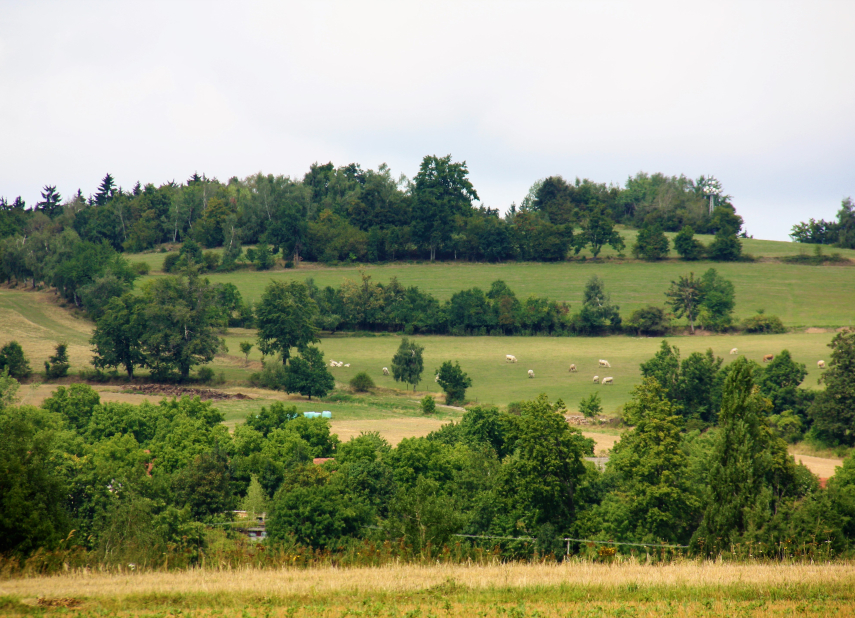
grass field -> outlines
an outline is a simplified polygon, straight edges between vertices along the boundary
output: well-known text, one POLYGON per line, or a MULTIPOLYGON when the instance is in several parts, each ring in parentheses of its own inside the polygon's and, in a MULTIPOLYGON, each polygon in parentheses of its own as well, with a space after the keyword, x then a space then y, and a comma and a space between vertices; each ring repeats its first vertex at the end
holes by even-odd
POLYGON ((246 300, 256 302, 271 280, 304 280, 310 277, 321 287, 329 285, 337 287, 346 279, 359 279, 361 269, 379 282, 386 283, 394 277, 407 286, 415 285, 444 301, 460 290, 478 287, 487 290, 493 280, 502 279, 513 289, 520 299, 535 294, 570 303, 572 312, 579 309, 585 284, 594 274, 604 279, 607 291, 626 319, 634 310, 649 304, 664 306, 664 293, 671 281, 692 271, 698 275, 713 267, 734 284, 736 295, 735 318, 740 319, 753 315, 759 309, 780 317, 786 326, 793 328, 849 326, 855 324, 855 268, 848 266, 808 266, 777 263, 717 263, 701 262, 690 264, 676 261, 654 264, 639 262, 600 261, 583 263, 575 262, 548 264, 527 263, 489 264, 455 263, 433 264, 402 264, 329 267, 303 263, 300 269, 261 272, 247 271, 207 275, 211 282, 235 284, 246 300))
POLYGON ((855 616, 855 567, 850 563, 812 564, 737 564, 688 561, 656 566, 632 561, 617 565, 571 561, 555 564, 498 564, 482 566, 435 565, 431 566, 399 565, 371 568, 320 568, 269 570, 231 570, 197 569, 191 571, 107 574, 93 572, 64 574, 55 577, 14 579, 0 582, 0 615, 24 615, 51 603, 75 607, 76 616, 162 616, 171 615, 256 617, 271 616, 338 618, 344 616, 419 618, 458 617, 523 617, 692 616, 855 616))
MULTIPOLYGON (((579 400, 595 391, 600 393, 605 410, 611 413, 629 398, 631 390, 640 381, 639 364, 653 356, 662 339, 619 336, 602 338, 484 337, 423 336, 414 338, 425 347, 425 372, 418 393, 404 397, 393 391, 403 386, 382 373, 382 367, 389 366, 401 339, 392 334, 370 337, 333 336, 321 339, 320 346, 327 358, 350 363, 352 367, 332 369, 337 382, 344 386, 358 371, 367 371, 381 390, 370 397, 332 404, 350 420, 418 415, 417 400, 426 393, 439 394, 440 389, 433 381, 434 370, 445 360, 458 360, 474 382, 467 395, 474 402, 501 405, 546 394, 552 399, 561 399, 574 411, 579 400), (614 385, 593 385, 593 375, 614 377, 614 385), (601 358, 610 360, 611 369, 599 368, 597 361, 601 358), (514 354, 520 361, 509 365, 504 359, 506 354, 514 354), (577 364, 578 372, 572 374, 567 371, 571 363, 577 364), (535 379, 527 378, 529 368, 535 372, 535 379)), ((55 305, 50 293, 0 289, 0 344, 15 338, 22 344, 34 370, 40 370, 58 341, 69 343, 73 372, 90 366, 91 352, 88 342, 91 330, 90 323, 55 305)), ((804 385, 815 389, 820 374, 815 361, 828 358, 828 345, 834 332, 792 332, 781 335, 723 335, 670 337, 669 341, 680 349, 683 356, 710 348, 727 363, 736 358, 727 353, 733 347, 739 347, 740 353, 759 362, 763 355, 789 349, 796 361, 805 363, 809 372, 804 385)), ((230 353, 217 357, 212 364, 214 371, 223 372, 231 387, 245 382, 251 372, 261 369, 259 351, 253 348, 248 365, 239 351, 239 341, 255 341, 254 331, 233 328, 224 336, 230 353)), ((250 402, 228 402, 229 420, 246 416, 250 402)), ((300 402, 308 410, 316 409, 316 403, 300 402)))
MULTIPOLYGON (((424 347, 425 372, 418 392, 438 394, 441 390, 433 381, 434 370, 445 360, 457 360, 472 379, 473 383, 466 396, 473 401, 503 405, 515 401, 530 399, 543 392, 553 400, 561 398, 572 411, 581 399, 593 392, 600 393, 605 411, 611 413, 628 399, 632 389, 640 380, 639 365, 654 355, 662 343, 660 338, 607 337, 603 338, 481 337, 426 336, 413 338, 424 347), (593 375, 614 377, 614 385, 593 385, 593 375), (505 362, 505 354, 515 354, 519 362, 513 365, 505 362), (611 369, 597 367, 600 358, 610 361, 611 369), (570 363, 576 363, 577 373, 568 373, 570 363), (535 372, 535 379, 527 378, 529 368, 535 372)), ((669 337, 668 341, 679 348, 684 358, 693 352, 703 352, 710 348, 727 363, 736 359, 728 353, 733 346, 750 359, 760 362, 763 355, 788 349, 796 361, 805 363, 809 372, 803 385, 815 389, 820 372, 816 366, 817 359, 828 359, 828 344, 834 333, 819 333, 790 333, 782 335, 726 335, 669 337)), ((367 371, 379 387, 391 388, 400 387, 391 377, 382 375, 382 367, 389 366, 400 341, 397 335, 373 337, 333 337, 321 339, 319 345, 327 358, 350 363, 352 367, 331 369, 337 381, 344 384, 358 372, 367 371)), ((232 331, 225 339, 230 350, 237 350, 239 341, 252 339, 249 331, 232 331)), ((228 361, 215 360, 227 369, 226 376, 237 379, 244 370, 235 364, 243 361, 235 357, 228 361)), ((249 357, 260 367, 260 355, 255 348, 249 357)))
MULTIPOLYGON (((406 286, 415 285, 443 300, 460 290, 477 286, 486 289, 495 279, 502 279, 522 298, 533 294, 571 303, 572 310, 578 309, 585 283, 593 274, 603 278, 614 302, 619 305, 623 316, 644 305, 664 303, 664 292, 671 280, 690 271, 699 274, 712 267, 734 283, 736 290, 736 315, 739 319, 752 315, 759 309, 779 316, 789 328, 855 326, 855 270, 851 262, 844 265, 810 266, 767 261, 756 263, 687 263, 675 259, 653 264, 632 260, 617 260, 613 250, 606 248, 596 262, 589 260, 551 264, 529 263, 477 264, 464 262, 431 264, 426 263, 375 265, 354 265, 330 267, 304 262, 298 270, 248 271, 208 275, 212 282, 228 282, 236 285, 246 300, 257 301, 270 280, 304 280, 311 276, 319 286, 339 286, 345 278, 358 279, 360 268, 378 281, 385 283, 395 276, 406 286)), ((814 247, 788 242, 743 239, 744 251, 764 259, 811 253, 814 247)), ((129 260, 147 262, 155 274, 161 269, 165 253, 129 254, 129 260)), ((636 230, 622 230, 628 247, 634 242, 636 230)), ((855 260, 855 250, 838 250, 845 257, 855 260)), ((713 237, 699 236, 707 244, 713 237)))

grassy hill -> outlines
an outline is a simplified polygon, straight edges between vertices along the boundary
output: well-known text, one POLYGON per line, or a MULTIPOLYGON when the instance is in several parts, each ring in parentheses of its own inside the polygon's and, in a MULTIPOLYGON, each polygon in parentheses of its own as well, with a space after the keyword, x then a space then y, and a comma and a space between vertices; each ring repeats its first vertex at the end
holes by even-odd
MULTIPOLYGON (((664 292, 672 280, 691 271, 699 274, 710 268, 715 268, 736 286, 736 317, 740 319, 753 315, 758 309, 779 316, 789 328, 852 326, 855 322, 855 269, 852 264, 816 266, 783 263, 775 260, 746 263, 685 262, 671 259, 658 263, 616 259, 609 248, 601 259, 558 263, 515 263, 491 264, 460 262, 426 263, 405 263, 328 266, 304 262, 299 269, 208 274, 212 282, 229 282, 236 285, 246 300, 257 301, 270 280, 304 280, 310 277, 320 286, 339 286, 346 278, 357 279, 361 269, 378 281, 385 283, 395 276, 406 286, 415 285, 443 300, 460 290, 477 286, 486 289, 495 279, 502 279, 522 298, 535 294, 571 303, 571 308, 578 308, 585 283, 591 276, 598 275, 605 280, 607 289, 625 317, 637 308, 650 304, 661 306, 664 302, 664 292)), ((806 247, 795 243, 744 239, 745 250, 759 257, 770 258, 800 254, 806 247)), ((127 256, 133 261, 144 261, 150 265, 154 276, 158 276, 164 254, 137 254, 127 256)), ((629 247, 634 238, 635 230, 623 230, 629 247)), ((855 258, 855 251, 840 251, 848 257, 855 258)))
MULTIPOLYGON (((601 393, 605 410, 612 412, 629 398, 632 388, 640 381, 639 364, 654 355, 662 339, 618 336, 599 338, 547 337, 466 337, 426 336, 416 338, 425 348, 425 374, 419 391, 439 393, 439 388, 433 381, 433 372, 444 360, 458 360, 474 381, 468 395, 473 400, 501 405, 546 393, 552 399, 563 399, 570 409, 575 409, 580 399, 595 391, 601 393), (614 377, 614 386, 593 385, 593 375, 614 377), (612 369, 601 369, 596 362, 601 358, 609 359, 612 369), (505 354, 514 354, 520 361, 516 364, 506 364, 505 354), (578 373, 568 373, 570 363, 577 364, 578 373), (527 369, 535 371, 535 379, 527 378, 527 369)), ((0 344, 14 338, 22 344, 34 369, 40 370, 58 341, 69 342, 73 372, 89 366, 91 353, 88 343, 92 325, 54 304, 52 293, 2 289, 0 293, 0 320, 5 326, 0 344)), ((818 375, 816 360, 828 358, 828 344, 834 332, 793 332, 782 335, 727 335, 670 337, 669 341, 680 349, 683 356, 710 348, 729 363, 736 357, 727 354, 732 347, 739 347, 740 353, 759 362, 763 355, 789 349, 796 361, 806 363, 809 373, 804 385, 815 388, 818 375)), ((344 386, 358 371, 367 371, 380 387, 394 389, 403 386, 382 375, 382 366, 388 366, 399 344, 399 337, 391 334, 371 337, 324 337, 319 344, 326 357, 349 363, 351 367, 332 370, 337 382, 344 386)), ((233 329, 224 336, 230 353, 217 357, 211 365, 216 372, 223 372, 230 384, 243 383, 251 373, 261 368, 259 351, 253 348, 248 365, 239 351, 239 341, 255 341, 254 330, 233 329)), ((374 418, 384 409, 399 409, 400 413, 417 413, 415 400, 394 402, 392 393, 369 401, 343 402, 338 406, 354 418, 374 418)), ((314 404, 306 402, 306 409, 315 409, 314 404)))

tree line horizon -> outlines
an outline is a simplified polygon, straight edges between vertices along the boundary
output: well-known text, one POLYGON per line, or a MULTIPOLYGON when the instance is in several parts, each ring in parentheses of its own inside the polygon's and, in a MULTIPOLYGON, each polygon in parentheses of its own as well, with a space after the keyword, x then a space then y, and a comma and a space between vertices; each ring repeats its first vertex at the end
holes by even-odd
MULTIPOLYGON (((73 233, 82 241, 109 245, 117 252, 137 253, 192 240, 206 248, 224 248, 223 264, 235 264, 243 245, 267 245, 286 261, 373 262, 409 259, 496 261, 560 261, 588 247, 595 259, 606 244, 621 252, 625 247, 614 225, 670 232, 690 229, 692 233, 738 235, 744 223, 714 178, 702 176, 697 179, 639 172, 622 186, 577 178, 571 183, 558 174, 536 181, 520 204, 512 203, 503 216, 498 209, 476 204, 479 195, 470 180, 466 162, 456 162, 450 156, 425 156, 415 177, 394 177, 386 164, 365 171, 357 162, 335 168, 332 163, 312 165, 302 179, 258 173, 241 180, 235 176, 224 182, 195 173, 184 183, 169 182, 158 186, 137 182, 131 190, 122 189, 108 172, 95 194, 86 198, 81 191, 64 200, 53 185, 45 185, 39 202, 30 209, 20 197, 12 201, 0 197, 0 238, 9 252, 29 238, 73 233), (715 209, 710 208, 710 187, 715 187, 715 209)), ((740 249, 732 242, 711 259, 739 259, 740 249)))

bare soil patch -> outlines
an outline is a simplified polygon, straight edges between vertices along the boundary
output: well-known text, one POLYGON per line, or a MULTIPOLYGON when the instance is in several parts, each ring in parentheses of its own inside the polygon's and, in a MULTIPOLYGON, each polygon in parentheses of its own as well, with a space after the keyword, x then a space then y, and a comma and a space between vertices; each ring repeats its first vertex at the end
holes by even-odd
POLYGON ((251 397, 242 393, 230 393, 214 389, 198 388, 159 384, 131 385, 126 391, 136 394, 162 396, 180 398, 185 396, 192 397, 198 397, 203 400, 211 400, 215 401, 228 400, 245 400, 252 399, 251 397))
POLYGON ((821 478, 829 478, 833 476, 837 468, 843 465, 843 459, 824 458, 799 454, 794 454, 795 460, 803 464, 814 474, 821 478))

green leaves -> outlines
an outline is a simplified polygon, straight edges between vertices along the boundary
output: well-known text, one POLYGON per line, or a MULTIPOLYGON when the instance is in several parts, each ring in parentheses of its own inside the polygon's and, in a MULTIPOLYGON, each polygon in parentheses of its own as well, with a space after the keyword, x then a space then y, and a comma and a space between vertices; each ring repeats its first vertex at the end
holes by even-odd
POLYGON ((395 380, 411 385, 415 388, 419 381, 424 368, 423 357, 424 347, 419 345, 414 341, 409 340, 407 337, 403 337, 398 349, 391 362, 392 368, 392 375, 395 380))
POLYGON ((271 281, 266 288, 256 308, 256 321, 258 329, 258 347, 264 355, 279 353, 283 359, 283 364, 287 362, 293 347, 303 348, 309 344, 317 341, 317 329, 313 323, 318 310, 316 302, 310 298, 307 286, 300 282, 271 281))
POLYGON ((437 371, 437 382, 446 394, 446 405, 453 405, 456 403, 464 403, 465 399, 465 392, 472 384, 471 378, 462 370, 458 362, 445 361, 437 371))

